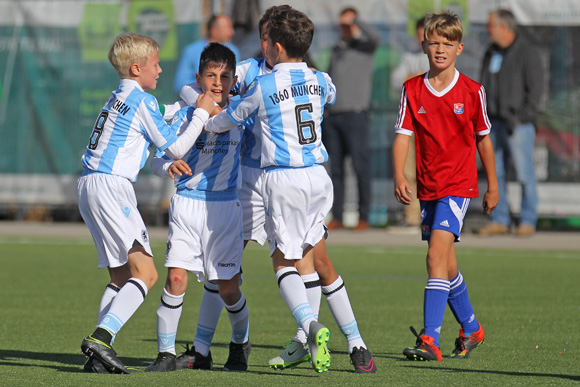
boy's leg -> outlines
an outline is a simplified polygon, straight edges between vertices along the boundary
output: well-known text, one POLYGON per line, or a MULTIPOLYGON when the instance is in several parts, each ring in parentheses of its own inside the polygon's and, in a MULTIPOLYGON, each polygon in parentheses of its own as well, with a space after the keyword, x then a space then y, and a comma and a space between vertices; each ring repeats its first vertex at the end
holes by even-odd
POLYGON ((250 354, 251 346, 249 339, 249 315, 245 297, 239 286, 240 279, 239 278, 240 274, 236 274, 231 280, 218 280, 220 295, 225 304, 225 307, 228 312, 232 328, 232 332, 229 355, 224 367, 224 371, 246 371, 248 366, 248 359, 250 354))
POLYGON ((112 302, 109 311, 103 318, 94 333, 86 337, 81 346, 83 353, 100 361, 113 373, 130 373, 119 359, 111 346, 112 339, 141 305, 149 290, 157 280, 157 272, 152 257, 139 245, 129 251, 128 265, 133 275, 121 289, 112 302))
POLYGON ((351 362, 354 366, 357 373, 372 373, 376 372, 376 366, 373 358, 362 338, 359 332, 358 325, 342 278, 337 274, 327 253, 326 249, 325 240, 323 239, 314 247, 314 261, 315 267, 321 278, 322 285, 322 291, 326 298, 330 310, 341 331, 344 335, 347 341, 348 351, 351 357, 351 362))
POLYGON ((176 370, 176 352, 175 347, 176 337, 179 321, 182 311, 183 302, 187 285, 188 275, 186 269, 169 267, 167 275, 166 284, 161 297, 161 301, 157 311, 157 330, 158 356, 156 360, 144 370, 147 372, 163 372, 176 370))

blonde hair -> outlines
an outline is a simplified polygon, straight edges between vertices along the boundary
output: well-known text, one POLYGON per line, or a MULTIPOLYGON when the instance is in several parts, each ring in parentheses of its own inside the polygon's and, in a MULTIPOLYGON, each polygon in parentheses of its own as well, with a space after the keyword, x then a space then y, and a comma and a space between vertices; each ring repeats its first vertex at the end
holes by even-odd
POLYGON ((159 49, 158 43, 153 39, 146 36, 134 33, 122 33, 116 36, 108 54, 108 58, 110 62, 115 69, 120 78, 128 78, 131 65, 137 63, 144 67, 151 55, 159 49))
POLYGON ((462 24, 457 15, 450 11, 443 11, 438 13, 430 13, 425 16, 425 25, 424 36, 426 41, 430 35, 436 32, 439 35, 451 41, 456 41, 460 43, 462 39, 463 31, 462 24))

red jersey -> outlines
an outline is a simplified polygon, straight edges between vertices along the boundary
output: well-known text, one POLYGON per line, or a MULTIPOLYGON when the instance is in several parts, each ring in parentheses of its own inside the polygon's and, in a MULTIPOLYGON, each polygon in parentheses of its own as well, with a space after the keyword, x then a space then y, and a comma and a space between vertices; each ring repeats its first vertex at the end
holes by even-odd
POLYGON ((457 196, 471 198, 478 196, 478 187, 476 163, 476 150, 475 135, 487 135, 490 131, 491 125, 487 115, 485 90, 482 85, 472 80, 455 70, 455 76, 452 82, 445 90, 438 92, 430 85, 426 74, 410 79, 403 85, 398 118, 395 128, 396 132, 407 135, 415 135, 417 176, 417 194, 419 199, 428 201, 450 196, 457 196))

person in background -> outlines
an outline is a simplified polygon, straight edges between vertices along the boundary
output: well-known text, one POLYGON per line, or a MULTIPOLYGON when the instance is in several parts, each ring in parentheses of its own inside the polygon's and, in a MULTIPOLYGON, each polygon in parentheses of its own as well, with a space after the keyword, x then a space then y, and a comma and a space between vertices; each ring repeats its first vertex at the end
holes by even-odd
POLYGON ((237 62, 241 57, 239 49, 231 42, 235 32, 231 19, 227 16, 223 14, 212 15, 207 24, 207 38, 201 39, 189 44, 183 49, 176 72, 174 83, 174 91, 178 94, 183 86, 196 82, 196 74, 199 69, 199 64, 202 51, 210 42, 216 42, 224 45, 234 52, 237 62))
POLYGON ((344 193, 344 165, 346 156, 350 156, 357 179, 359 220, 355 230, 365 230, 369 228, 368 220, 370 200, 371 182, 369 163, 369 146, 368 142, 369 120, 368 113, 370 106, 374 54, 379 44, 380 36, 377 30, 359 19, 357 10, 352 7, 346 7, 341 12, 338 20, 340 28, 340 40, 332 49, 328 72, 340 93, 338 93, 336 103, 329 109, 323 123, 322 140, 329 153, 330 164, 330 172, 334 188, 334 201, 332 209, 332 220, 328 225, 329 229, 343 229, 344 193))
POLYGON ((537 47, 527 42, 518 32, 515 18, 510 10, 500 9, 490 13, 487 28, 492 43, 485 53, 482 66, 481 83, 486 87, 488 112, 493 128, 491 135, 495 156, 500 199, 497 209, 490 215, 491 223, 476 231, 480 236, 508 234, 510 230, 511 220, 506 191, 510 158, 515 168, 516 178, 521 187, 521 216, 515 235, 521 237, 528 237, 534 234, 536 228, 538 199, 537 190, 537 179, 535 173, 533 155, 536 130, 535 122, 540 109, 540 103, 544 90, 544 71, 537 47))

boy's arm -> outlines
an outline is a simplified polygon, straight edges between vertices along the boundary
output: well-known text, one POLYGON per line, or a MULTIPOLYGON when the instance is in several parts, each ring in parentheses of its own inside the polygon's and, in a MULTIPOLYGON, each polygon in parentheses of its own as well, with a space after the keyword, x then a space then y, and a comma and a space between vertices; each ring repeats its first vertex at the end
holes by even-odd
POLYGON ((181 99, 185 101, 190 106, 195 104, 199 96, 203 93, 196 83, 192 83, 186 85, 181 88, 180 94, 179 94, 181 99))
POLYGON ((404 168, 406 161, 409 147, 409 143, 411 140, 411 136, 401 133, 397 133, 396 137, 393 144, 393 161, 394 173, 395 195, 396 199, 401 203, 407 205, 411 204, 411 199, 409 195, 412 191, 411 187, 404 175, 404 168))
POLYGON ((176 176, 180 176, 184 173, 190 176, 192 175, 192 171, 188 164, 182 160, 173 160, 166 157, 154 157, 151 163, 151 169, 154 174, 161 177, 169 177, 173 180, 176 176))
POLYGON ((205 131, 213 133, 223 133, 236 128, 238 124, 230 119, 230 118, 226 109, 218 114, 209 119, 205 126, 205 131))
POLYGON ((176 141, 165 150, 166 154, 173 159, 181 159, 191 148, 201 133, 206 122, 214 108, 214 101, 210 95, 203 94, 197 101, 197 109, 195 110, 191 120, 186 130, 181 133, 176 141))
POLYGON ((488 187, 483 199, 483 214, 490 214, 496 207, 499 201, 499 194, 495 163, 494 153, 492 143, 489 135, 480 136, 476 135, 476 144, 479 155, 486 174, 488 187))
POLYGON ((179 100, 172 104, 170 104, 160 105, 160 109, 162 110, 163 117, 165 121, 171 121, 176 113, 181 109, 188 105, 184 102, 186 101, 179 100))

